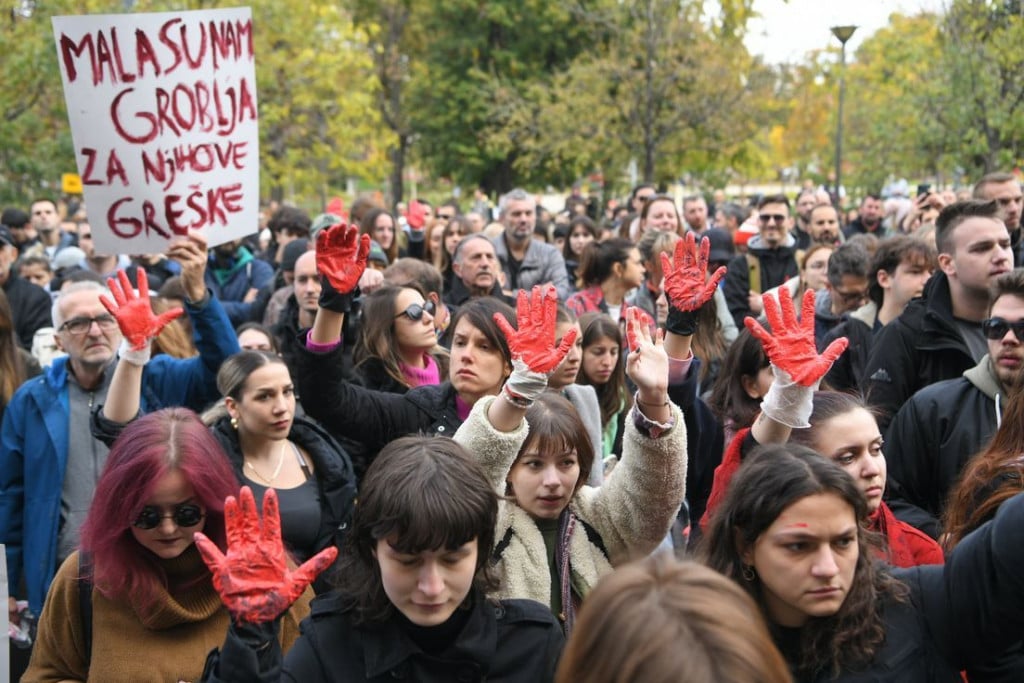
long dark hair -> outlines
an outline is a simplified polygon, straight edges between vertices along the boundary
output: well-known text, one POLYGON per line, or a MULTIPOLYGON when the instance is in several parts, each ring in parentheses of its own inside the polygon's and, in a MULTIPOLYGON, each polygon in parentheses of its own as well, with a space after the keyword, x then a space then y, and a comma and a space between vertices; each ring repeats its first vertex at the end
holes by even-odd
POLYGON ((743 383, 744 378, 756 379, 760 371, 769 365, 769 360, 759 340, 744 327, 726 352, 717 378, 712 388, 708 404, 714 414, 723 425, 729 420, 737 430, 750 426, 760 410, 760 398, 751 398, 747 393, 743 383))
POLYGON ((625 355, 622 351, 622 333, 618 325, 605 314, 596 312, 580 315, 579 322, 582 332, 584 355, 587 347, 605 337, 614 341, 619 345, 620 351, 616 367, 608 381, 602 385, 593 384, 583 371, 582 363, 577 379, 577 384, 593 386, 597 394, 603 429, 620 411, 632 408, 632 397, 627 388, 624 366, 625 355))
POLYGON ((348 609, 353 610, 356 623, 381 623, 395 616, 396 609, 385 593, 375 552, 379 540, 395 538, 393 547, 400 552, 412 554, 431 550, 456 549, 476 538, 478 547, 474 586, 480 595, 495 587, 489 561, 497 519, 498 498, 480 464, 452 439, 443 437, 409 436, 390 442, 373 461, 362 480, 351 532, 340 555, 337 586, 348 609))
POLYGON ((614 276, 613 265, 625 263, 629 258, 631 252, 636 249, 636 245, 627 239, 619 238, 613 238, 602 242, 595 241, 588 244, 581 255, 578 271, 578 279, 583 286, 588 287, 599 285, 614 276))
MULTIPOLYGON (((809 448, 787 444, 759 448, 747 460, 734 477, 723 503, 713 515, 708 532, 702 541, 701 550, 705 563, 745 587, 768 617, 759 577, 745 580, 742 556, 787 508, 806 497, 821 494, 833 494, 848 504, 857 521, 867 518, 867 502, 851 477, 837 465, 809 448)), ((907 592, 906 587, 885 571, 876 568, 871 547, 875 542, 862 524, 857 525, 858 558, 850 591, 836 614, 826 617, 811 617, 801 629, 798 659, 789 663, 799 678, 814 678, 824 671, 835 677, 842 671, 869 663, 886 637, 881 605, 888 596, 903 600, 907 592)))

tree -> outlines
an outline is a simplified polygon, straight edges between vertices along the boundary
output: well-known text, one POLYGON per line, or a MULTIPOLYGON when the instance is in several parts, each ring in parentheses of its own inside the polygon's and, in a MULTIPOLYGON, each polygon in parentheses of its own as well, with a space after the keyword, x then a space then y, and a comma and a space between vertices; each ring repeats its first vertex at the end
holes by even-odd
POLYGON ((631 158, 637 157, 644 181, 672 182, 685 170, 695 175, 722 171, 735 164, 757 166, 765 161, 750 142, 763 122, 773 78, 770 72, 747 54, 732 27, 732 36, 717 35, 702 22, 700 4, 681 4, 672 0, 642 0, 618 6, 621 13, 614 23, 622 28, 604 45, 578 56, 565 71, 556 74, 548 91, 538 82, 526 97, 499 99, 510 111, 504 130, 495 134, 515 141, 519 150, 515 163, 517 170, 543 169, 553 174, 564 168, 575 174, 586 168, 623 169, 631 158))

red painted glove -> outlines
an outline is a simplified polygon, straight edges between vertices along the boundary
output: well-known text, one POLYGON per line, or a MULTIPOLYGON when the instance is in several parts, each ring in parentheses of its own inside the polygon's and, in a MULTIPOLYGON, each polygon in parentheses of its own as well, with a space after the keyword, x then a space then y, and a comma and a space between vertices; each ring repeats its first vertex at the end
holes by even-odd
POLYGON ((261 526, 251 488, 242 486, 238 500, 228 496, 225 505, 225 523, 228 546, 226 555, 201 532, 195 532, 195 542, 204 561, 211 570, 213 583, 227 609, 240 622, 260 623, 271 622, 287 610, 319 573, 332 564, 337 555, 337 548, 332 546, 323 550, 294 571, 289 570, 281 537, 279 510, 275 491, 267 488, 263 502, 263 522, 261 526))
POLYGON ((770 333, 752 317, 745 318, 744 323, 754 336, 759 339, 772 364, 788 373, 796 384, 807 387, 812 386, 826 374, 834 362, 847 348, 848 340, 844 337, 834 340, 820 356, 816 350, 814 332, 815 319, 814 312, 815 294, 810 289, 804 295, 801 319, 797 321, 794 305, 788 288, 781 286, 778 290, 778 301, 768 293, 762 296, 766 316, 772 331, 770 333))
POLYGON ((423 205, 417 200, 412 200, 409 205, 406 215, 407 222, 410 228, 414 230, 421 230, 425 228, 426 212, 423 205))
POLYGON ((117 271, 118 280, 108 278, 107 283, 113 297, 113 301, 105 295, 100 295, 100 301, 109 313, 114 316, 123 335, 132 349, 137 351, 145 349, 166 325, 184 312, 180 306, 156 316, 152 309, 146 271, 142 268, 137 269, 138 293, 137 297, 124 269, 117 271))
POLYGON ((322 286, 319 304, 322 308, 342 313, 346 312, 350 309, 352 295, 365 269, 371 241, 369 235, 360 236, 355 226, 349 227, 342 223, 322 230, 317 236, 316 255, 316 263, 322 286))
POLYGON ((554 370, 563 360, 575 341, 576 331, 572 330, 563 336, 560 344, 556 347, 554 343, 555 337, 557 306, 557 294, 554 285, 549 284, 535 286, 529 295, 524 289, 519 291, 517 301, 517 329, 513 329, 504 316, 495 313, 494 320, 506 337, 513 359, 522 361, 531 372, 547 374, 554 370))
POLYGON ((667 253, 661 253, 661 260, 665 281, 664 288, 670 304, 681 311, 687 312, 699 310, 714 294, 727 269, 720 266, 708 279, 707 272, 710 249, 710 240, 702 236, 699 248, 693 232, 687 232, 684 238, 675 244, 674 258, 670 258, 667 253))

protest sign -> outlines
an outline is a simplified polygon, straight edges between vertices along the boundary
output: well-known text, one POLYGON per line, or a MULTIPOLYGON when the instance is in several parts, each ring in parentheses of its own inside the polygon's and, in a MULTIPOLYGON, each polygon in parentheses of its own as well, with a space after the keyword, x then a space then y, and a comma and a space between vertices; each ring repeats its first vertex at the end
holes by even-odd
POLYGON ((259 196, 258 123, 251 12, 247 7, 186 12, 54 17, 52 21, 76 157, 97 253, 153 253, 166 251, 168 240, 191 229, 202 229, 212 247, 254 232, 258 224, 259 196))

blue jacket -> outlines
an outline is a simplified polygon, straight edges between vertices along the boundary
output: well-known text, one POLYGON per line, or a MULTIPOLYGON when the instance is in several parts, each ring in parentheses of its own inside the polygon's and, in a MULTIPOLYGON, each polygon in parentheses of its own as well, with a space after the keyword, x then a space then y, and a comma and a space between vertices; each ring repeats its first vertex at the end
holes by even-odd
POLYGON ((215 298, 221 302, 233 326, 237 326, 261 317, 266 304, 265 298, 246 303, 242 301, 250 289, 260 290, 273 282, 274 272, 271 265, 255 257, 244 247, 240 247, 231 266, 225 269, 219 266, 213 254, 209 256, 206 270, 204 275, 205 283, 215 298))
MULTIPOLYGON (((21 386, 9 403, 0 428, 0 542, 5 543, 9 583, 13 595, 24 572, 30 608, 38 615, 55 572, 58 530, 61 514, 60 503, 68 452, 70 411, 67 384, 67 357, 56 359, 46 372, 21 386)), ((144 368, 142 383, 141 410, 147 412, 168 406, 183 405, 198 411, 219 397, 215 382, 216 374, 222 361, 239 350, 236 336, 223 308, 215 298, 209 296, 206 304, 185 306, 193 324, 195 344, 201 355, 188 359, 177 359, 164 355, 155 356, 144 368)), ((89 435, 75 435, 76 438, 93 438, 89 435)))

